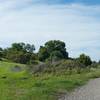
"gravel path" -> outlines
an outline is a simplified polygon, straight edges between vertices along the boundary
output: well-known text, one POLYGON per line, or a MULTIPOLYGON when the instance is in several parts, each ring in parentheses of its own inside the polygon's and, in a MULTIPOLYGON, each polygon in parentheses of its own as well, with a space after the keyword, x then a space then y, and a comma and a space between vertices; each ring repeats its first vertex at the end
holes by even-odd
POLYGON ((77 89, 75 89, 75 91, 60 98, 59 100, 100 100, 100 78, 96 78, 98 79, 90 80, 88 83, 88 84, 77 89))

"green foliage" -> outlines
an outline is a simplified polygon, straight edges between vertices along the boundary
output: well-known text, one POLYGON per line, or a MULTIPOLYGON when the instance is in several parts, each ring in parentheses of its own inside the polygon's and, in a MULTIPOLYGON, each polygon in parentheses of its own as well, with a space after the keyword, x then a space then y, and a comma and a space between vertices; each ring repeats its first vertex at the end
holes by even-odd
POLYGON ((66 73, 67 75, 73 73, 79 73, 83 70, 85 69, 84 65, 75 60, 56 60, 58 61, 54 61, 52 64, 51 61, 49 61, 45 63, 41 63, 37 65, 32 65, 29 67, 31 72, 37 74, 46 73, 50 74, 48 73, 58 74, 62 74, 62 75, 66 73))
POLYGON ((32 44, 33 45, 27 44, 26 44, 24 48, 27 52, 32 53, 34 52, 35 48, 36 47, 32 44))
POLYGON ((63 54, 59 51, 53 51, 50 55, 49 59, 51 62, 52 63, 60 60, 63 59, 63 54))
POLYGON ((66 51, 66 47, 65 43, 59 40, 52 40, 50 41, 49 41, 45 43, 45 48, 46 46, 48 53, 49 51, 49 54, 55 51, 58 51, 62 53, 63 57, 64 58, 68 58, 68 53, 66 51))
POLYGON ((3 56, 3 50, 4 49, 0 48, 0 61, 3 56))
POLYGON ((61 41, 57 40, 52 40, 47 42, 46 42, 44 47, 42 47, 44 46, 40 47, 39 53, 38 56, 39 54, 39 59, 42 61, 44 61, 49 58, 52 57, 53 58, 57 57, 60 58, 60 57, 66 59, 68 58, 68 53, 66 52, 65 43, 61 41), (55 57, 53 57, 53 56, 54 56, 55 57))
POLYGON ((38 57, 40 61, 45 61, 49 56, 49 52, 48 54, 47 48, 46 48, 42 46, 41 46, 38 53, 38 57))
MULTIPOLYGON (((34 74, 30 74, 27 70, 26 66, 22 64, 12 63, 4 62, 0 62, 0 95, 0 99, 3 100, 56 100, 58 99, 58 95, 64 93, 73 89, 84 84, 90 79, 100 77, 100 69, 98 68, 99 69, 93 68, 95 69, 90 70, 90 72, 85 71, 85 69, 79 74, 75 73, 71 73, 70 75, 63 74, 61 73, 57 74, 51 73, 43 73, 39 75, 34 74), (15 68, 15 66, 19 66, 22 70, 21 70, 18 72, 13 71, 12 68, 15 68)), ((74 62, 72 60, 68 61, 67 60, 65 61, 60 62, 65 64, 64 65, 68 64, 69 65, 74 62)), ((59 65, 58 63, 56 67, 59 65)))
POLYGON ((16 51, 21 51, 26 52, 33 53, 34 49, 35 51, 35 46, 34 45, 26 44, 22 42, 23 43, 14 43, 12 44, 12 48, 10 48, 16 51))
POLYGON ((86 54, 81 54, 79 58, 78 57, 79 62, 85 65, 86 66, 93 64, 92 63, 92 62, 90 57, 85 55, 86 54))
MULTIPOLYGON (((28 44, 22 43, 24 42, 18 43, 14 43, 11 45, 12 46, 3 50, 2 49, 1 47, 0 50, 0 60, 1 58, 6 59, 13 62, 25 64, 34 64, 35 61, 38 60, 43 62, 48 61, 51 63, 54 63, 58 61, 64 59, 66 59, 75 60, 71 63, 75 62, 80 63, 85 66, 91 65, 92 63, 91 59, 90 57, 85 55, 85 54, 80 55, 80 57, 76 60, 77 59, 72 59, 68 57, 68 52, 66 50, 66 45, 63 41, 57 40, 53 40, 46 42, 44 46, 40 46, 40 48, 38 52, 36 53, 34 53, 35 47, 34 45, 28 44)), ((75 67, 75 64, 74 65, 75 67)))
POLYGON ((95 78, 100 77, 100 72, 99 63, 95 62, 92 62, 90 57, 83 54, 77 59, 71 59, 73 58, 68 59, 68 54, 65 47, 65 43, 61 41, 57 40, 54 40, 46 42, 44 46, 41 46, 38 53, 34 53, 35 48, 34 45, 22 43, 13 43, 12 46, 3 50, 0 47, 0 58, 2 58, 6 60, 4 61, 9 61, 18 62, 16 63, 12 63, 4 62, 0 61, 0 91, 1 89, 0 95, 0 99, 3 100, 31 100, 57 100, 57 94, 64 92, 62 91, 70 90, 76 87, 77 86, 83 85, 86 81, 92 78, 95 78), (31 64, 29 65, 31 66, 27 65, 27 68, 25 64, 31 64), (22 64, 18 64, 18 63, 22 63, 22 64), (43 61, 43 62, 41 62, 39 61, 43 61), (44 61, 48 61, 46 62, 44 62, 44 61))
POLYGON ((29 62, 31 61, 29 60, 35 60, 32 58, 36 58, 33 52, 35 49, 34 45, 27 44, 23 43, 13 43, 11 47, 4 50, 3 53, 5 58, 14 62, 18 63, 27 64, 29 62))

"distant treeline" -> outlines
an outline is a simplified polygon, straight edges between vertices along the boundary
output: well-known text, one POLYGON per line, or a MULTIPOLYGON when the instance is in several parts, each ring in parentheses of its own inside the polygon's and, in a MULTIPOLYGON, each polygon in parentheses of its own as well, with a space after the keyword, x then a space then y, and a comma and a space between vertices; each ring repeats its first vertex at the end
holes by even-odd
POLYGON ((69 55, 66 48, 66 44, 62 41, 58 40, 52 40, 47 42, 43 45, 45 46, 40 46, 39 50, 36 54, 35 52, 35 48, 34 44, 30 45, 32 44, 18 43, 14 43, 11 45, 12 46, 4 49, 0 48, 0 59, 2 60, 6 60, 18 63, 27 64, 33 64, 39 61, 39 62, 43 62, 50 61, 51 63, 54 62, 64 59, 65 60, 71 59, 72 60, 76 60, 81 63, 85 65, 86 66, 91 65, 92 63, 92 61, 90 57, 84 54, 82 54, 77 58, 69 58, 69 56, 67 55, 69 55))

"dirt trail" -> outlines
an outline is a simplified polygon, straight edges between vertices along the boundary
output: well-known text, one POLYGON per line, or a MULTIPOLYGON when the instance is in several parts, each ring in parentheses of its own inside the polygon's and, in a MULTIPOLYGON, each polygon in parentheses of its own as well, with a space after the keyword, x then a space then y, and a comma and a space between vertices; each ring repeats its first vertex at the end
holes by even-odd
POLYGON ((59 100, 100 100, 100 78, 96 78, 98 79, 90 80, 88 83, 88 84, 77 89, 75 89, 75 91, 60 98, 59 100))

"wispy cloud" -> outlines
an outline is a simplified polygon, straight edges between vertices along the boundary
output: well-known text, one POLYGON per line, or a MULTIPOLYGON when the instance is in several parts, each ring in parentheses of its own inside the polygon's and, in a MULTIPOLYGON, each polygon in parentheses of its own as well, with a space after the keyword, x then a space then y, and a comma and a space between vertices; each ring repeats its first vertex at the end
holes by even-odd
POLYGON ((61 4, 55 5, 46 5, 36 4, 32 4, 33 1, 31 0, 21 0, 23 1, 17 0, 7 0, 3 1, 1 0, 0 7, 0 45, 4 47, 9 45, 13 42, 21 42, 19 41, 34 43, 38 49, 40 45, 42 45, 47 41, 53 39, 59 39, 65 41, 67 45, 66 45, 71 56, 77 57, 80 53, 84 52, 91 56, 94 59, 99 59, 99 52, 100 46, 99 44, 100 40, 99 36, 100 38, 100 6, 94 5, 87 6, 89 5, 76 4, 72 3, 73 4, 69 4, 59 5, 61 4))

